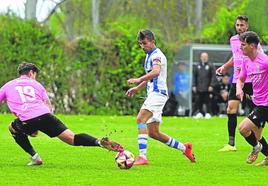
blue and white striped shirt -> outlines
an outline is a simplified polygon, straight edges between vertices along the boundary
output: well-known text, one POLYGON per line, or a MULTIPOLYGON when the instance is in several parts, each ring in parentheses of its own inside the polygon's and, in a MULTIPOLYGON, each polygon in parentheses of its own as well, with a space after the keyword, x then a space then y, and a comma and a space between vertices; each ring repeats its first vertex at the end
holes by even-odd
POLYGON ((153 65, 153 61, 158 61, 161 66, 161 70, 159 76, 154 78, 150 81, 148 81, 147 86, 147 95, 152 92, 158 92, 164 95, 168 95, 167 82, 167 60, 165 56, 160 49, 156 47, 146 55, 144 67, 146 73, 148 73, 152 71, 153 65))

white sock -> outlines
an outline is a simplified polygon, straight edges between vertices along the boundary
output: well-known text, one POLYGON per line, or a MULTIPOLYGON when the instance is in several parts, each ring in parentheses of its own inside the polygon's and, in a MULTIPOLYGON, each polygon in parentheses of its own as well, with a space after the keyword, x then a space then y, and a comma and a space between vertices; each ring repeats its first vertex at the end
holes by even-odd
POLYGON ((138 142, 139 152, 139 156, 140 156, 146 159, 147 146, 148 138, 148 134, 139 134, 138 137, 138 142))
POLYGON ((168 141, 167 143, 166 141, 166 145, 170 146, 170 147, 178 149, 182 151, 183 152, 185 152, 185 148, 186 149, 184 144, 182 143, 181 143, 173 138, 170 137, 168 141))

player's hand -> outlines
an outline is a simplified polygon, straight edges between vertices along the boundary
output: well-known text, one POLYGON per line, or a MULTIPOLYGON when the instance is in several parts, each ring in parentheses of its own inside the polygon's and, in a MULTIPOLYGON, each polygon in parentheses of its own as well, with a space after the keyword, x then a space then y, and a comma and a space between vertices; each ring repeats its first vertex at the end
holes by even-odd
POLYGON ((195 94, 197 91, 197 90, 196 86, 194 86, 193 85, 192 90, 195 94))
POLYGON ((208 92, 213 92, 213 87, 211 86, 208 87, 208 92))
POLYGON ((128 84, 137 84, 141 83, 141 82, 140 78, 130 78, 132 79, 127 80, 128 84))
POLYGON ((133 96, 134 94, 138 92, 138 88, 136 87, 132 87, 134 88, 131 88, 127 91, 125 95, 129 96, 133 96))
POLYGON ((226 71, 226 69, 224 65, 222 65, 222 66, 217 69, 216 68, 216 73, 217 75, 221 75, 225 73, 226 71))
POLYGON ((241 88, 237 88, 236 93, 237 98, 239 98, 242 102, 244 94, 244 93, 242 89, 241 88))

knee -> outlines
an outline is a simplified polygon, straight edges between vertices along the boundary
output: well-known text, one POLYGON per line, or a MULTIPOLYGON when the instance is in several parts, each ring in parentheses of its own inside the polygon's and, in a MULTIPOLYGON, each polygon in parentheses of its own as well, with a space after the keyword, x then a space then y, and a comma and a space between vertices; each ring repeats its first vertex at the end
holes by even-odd
POLYGON ((9 130, 12 135, 17 134, 22 134, 23 132, 21 128, 20 124, 19 124, 15 121, 11 123, 10 123, 8 127, 9 130))
POLYGON ((136 119, 136 122, 139 123, 146 123, 149 117, 150 117, 150 113, 147 113, 150 111, 140 111, 136 119))
POLYGON ((251 131, 255 133, 254 134, 255 136, 258 141, 262 138, 262 135, 261 131, 251 131))
POLYGON ((136 120, 136 121, 138 124, 142 123, 146 123, 144 122, 142 117, 138 116, 136 120))
POLYGON ((245 137, 248 136, 249 132, 250 132, 247 128, 242 125, 239 126, 239 131, 241 135, 245 137))
POLYGON ((260 134, 255 134, 256 139, 259 141, 262 137, 262 135, 260 134))
POLYGON ((75 136, 73 132, 68 129, 66 130, 59 135, 58 138, 66 143, 70 145, 74 145, 74 136, 75 136))
POLYGON ((228 104, 227 111, 228 114, 235 114, 237 112, 237 108, 235 106, 231 105, 228 104))
POLYGON ((67 135, 65 140, 64 141, 68 144, 74 146, 74 135, 70 134, 68 135, 67 135))
POLYGON ((159 139, 159 132, 153 131, 149 131, 149 136, 154 139, 159 139))
POLYGON ((24 133, 24 130, 22 122, 18 119, 15 119, 14 121, 10 123, 9 127, 8 127, 10 132, 13 133, 24 133))
POLYGON ((15 138, 23 136, 27 136, 24 132, 17 127, 16 124, 12 123, 8 126, 8 130, 9 129, 11 136, 12 134, 13 138, 15 138))

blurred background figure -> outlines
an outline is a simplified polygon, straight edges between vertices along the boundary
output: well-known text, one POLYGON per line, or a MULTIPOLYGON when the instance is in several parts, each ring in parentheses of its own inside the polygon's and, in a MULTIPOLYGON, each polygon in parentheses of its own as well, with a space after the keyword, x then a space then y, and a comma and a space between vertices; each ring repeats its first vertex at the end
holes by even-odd
POLYGON ((196 113, 194 116, 196 119, 204 117, 207 119, 211 118, 211 102, 213 95, 213 86, 215 85, 216 81, 215 68, 213 64, 208 62, 209 57, 207 52, 202 52, 200 56, 200 61, 198 65, 194 66, 193 71, 193 79, 192 90, 196 97, 195 105, 196 109, 196 113), (202 107, 205 106, 205 108, 202 107))
POLYGON ((174 77, 174 88, 173 93, 176 99, 177 103, 177 107, 176 109, 177 115, 189 115, 188 103, 190 90, 190 76, 185 63, 183 62, 179 62, 178 65, 178 70, 175 72, 174 77))
POLYGON ((219 83, 214 87, 214 102, 216 103, 216 107, 215 109, 213 108, 217 113, 221 117, 227 116, 226 110, 227 106, 228 98, 228 93, 230 89, 231 84, 230 83, 230 77, 228 74, 224 74, 224 75, 218 78, 219 83))

